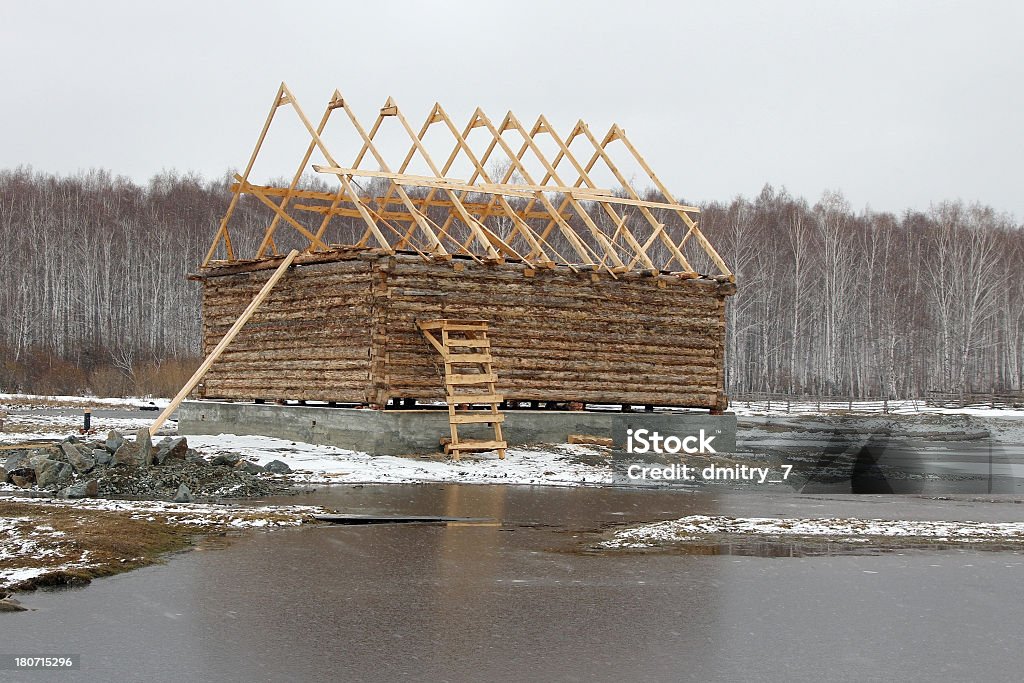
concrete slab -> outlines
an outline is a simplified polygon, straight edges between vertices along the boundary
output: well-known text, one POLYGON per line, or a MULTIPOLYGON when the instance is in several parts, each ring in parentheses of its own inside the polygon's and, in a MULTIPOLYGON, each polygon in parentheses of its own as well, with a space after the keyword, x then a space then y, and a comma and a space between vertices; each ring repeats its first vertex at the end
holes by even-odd
MULTIPOLYGON (((197 401, 185 401, 176 412, 179 434, 213 434, 260 435, 310 443, 330 445, 380 455, 399 455, 439 451, 441 438, 450 434, 447 412, 443 409, 377 410, 357 408, 197 401)), ((735 451, 736 417, 732 414, 713 416, 703 412, 646 412, 507 410, 502 431, 510 447, 544 443, 565 443, 570 434, 584 434, 613 439, 616 448, 625 450, 630 430, 648 429, 648 435, 657 432, 664 437, 675 436, 680 439, 703 432, 714 437, 715 451, 726 453, 735 451)), ((462 425, 458 433, 466 438, 493 438, 493 432, 485 425, 462 425)))

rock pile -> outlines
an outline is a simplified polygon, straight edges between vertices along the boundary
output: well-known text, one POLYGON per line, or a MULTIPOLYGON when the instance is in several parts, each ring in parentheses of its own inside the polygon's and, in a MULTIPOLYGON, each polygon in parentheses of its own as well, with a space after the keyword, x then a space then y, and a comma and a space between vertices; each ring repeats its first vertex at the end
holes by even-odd
POLYGON ((109 432, 105 440, 90 442, 71 435, 59 444, 10 451, 0 470, 0 482, 8 482, 20 487, 47 491, 66 498, 117 496, 190 502, 195 498, 246 497, 260 496, 287 491, 290 483, 272 475, 287 475, 292 471, 284 462, 274 461, 262 467, 235 454, 220 454, 209 460, 189 447, 185 437, 168 437, 153 445, 148 429, 140 429, 131 441, 115 431, 109 432))

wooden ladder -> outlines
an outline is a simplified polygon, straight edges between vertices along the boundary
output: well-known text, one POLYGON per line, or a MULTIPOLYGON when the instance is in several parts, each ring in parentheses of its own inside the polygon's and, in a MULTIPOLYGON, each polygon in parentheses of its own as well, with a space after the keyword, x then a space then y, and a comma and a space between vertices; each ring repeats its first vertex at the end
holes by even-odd
POLYGON ((502 435, 503 414, 497 408, 504 398, 496 392, 497 375, 493 372, 487 321, 438 319, 418 322, 425 337, 444 358, 445 380, 451 439, 444 449, 458 461, 463 451, 497 451, 499 458, 504 459, 507 445, 502 435), (457 428, 461 424, 485 424, 492 425, 494 432, 493 440, 461 440, 457 428), (472 405, 486 405, 484 410, 473 410, 472 405))

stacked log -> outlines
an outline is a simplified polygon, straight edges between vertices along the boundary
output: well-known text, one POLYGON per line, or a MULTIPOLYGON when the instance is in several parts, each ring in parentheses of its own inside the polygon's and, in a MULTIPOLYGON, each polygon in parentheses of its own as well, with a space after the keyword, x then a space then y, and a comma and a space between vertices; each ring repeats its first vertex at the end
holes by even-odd
MULTIPOLYGON (((285 276, 208 373, 199 394, 207 398, 325 400, 363 403, 369 401, 370 349, 373 310, 371 262, 359 259, 296 267, 285 276)), ((206 353, 213 348, 273 272, 263 270, 203 279, 203 328, 206 353)))
MULTIPOLYGON (((482 264, 471 261, 427 262, 414 255, 395 255, 302 266, 287 275, 207 376, 203 395, 210 398, 280 398, 385 404, 390 397, 444 400, 443 368, 440 355, 425 341, 415 322, 439 318, 487 320, 499 390, 510 400, 718 407, 723 401, 724 298, 735 290, 732 284, 709 279, 632 273, 598 275, 562 268, 534 270, 523 264, 482 264)), ((204 328, 207 350, 212 348, 269 275, 264 271, 204 278, 204 328)))
POLYGON ((723 389, 724 297, 733 286, 706 279, 683 279, 673 276, 646 277, 636 273, 592 277, 590 272, 575 273, 566 268, 533 270, 521 264, 486 265, 468 262, 458 272, 450 265, 430 264, 416 258, 398 256, 379 260, 387 303, 379 307, 378 329, 386 336, 381 350, 385 354, 384 373, 373 376, 378 403, 388 396, 444 399, 442 362, 416 329, 416 321, 435 318, 488 320, 493 362, 502 394, 512 400, 717 407, 723 389))

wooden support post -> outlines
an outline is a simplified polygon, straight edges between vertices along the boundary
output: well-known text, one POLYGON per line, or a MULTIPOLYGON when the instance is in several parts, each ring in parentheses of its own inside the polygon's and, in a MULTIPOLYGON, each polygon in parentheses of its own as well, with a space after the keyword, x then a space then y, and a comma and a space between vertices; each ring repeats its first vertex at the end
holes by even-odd
POLYGON ((198 384, 227 347, 259 307, 299 254, 298 250, 292 250, 285 258, 226 334, 182 388, 167 407, 149 428, 150 435, 154 435, 187 396, 198 384))

